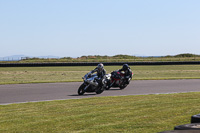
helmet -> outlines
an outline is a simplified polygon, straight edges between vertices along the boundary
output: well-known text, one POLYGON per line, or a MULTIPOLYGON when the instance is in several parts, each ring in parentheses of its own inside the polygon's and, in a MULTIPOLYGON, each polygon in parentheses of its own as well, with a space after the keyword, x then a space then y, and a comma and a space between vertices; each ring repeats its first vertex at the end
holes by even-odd
POLYGON ((99 70, 103 70, 104 65, 101 63, 100 62, 97 66, 98 71, 99 70))
POLYGON ((125 70, 127 70, 129 68, 128 64, 123 64, 123 65, 122 69, 125 70))

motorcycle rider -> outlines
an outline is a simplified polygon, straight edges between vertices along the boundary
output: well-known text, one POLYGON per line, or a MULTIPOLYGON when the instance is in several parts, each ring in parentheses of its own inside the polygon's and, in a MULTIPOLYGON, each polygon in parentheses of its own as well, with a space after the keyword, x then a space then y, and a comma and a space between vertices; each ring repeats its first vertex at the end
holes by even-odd
POLYGON ((99 84, 99 86, 102 86, 102 82, 101 82, 104 76, 105 74, 106 76, 106 70, 104 69, 104 65, 101 63, 99 63, 96 68, 88 73, 88 77, 89 76, 94 73, 97 72, 97 74, 98 78, 96 79, 99 84))
POLYGON ((120 71, 118 72, 124 71, 125 75, 125 78, 124 76, 125 79, 124 78, 126 85, 127 84, 129 84, 129 78, 132 78, 132 72, 129 66, 127 65, 129 64, 123 64, 122 68, 118 70, 120 71))

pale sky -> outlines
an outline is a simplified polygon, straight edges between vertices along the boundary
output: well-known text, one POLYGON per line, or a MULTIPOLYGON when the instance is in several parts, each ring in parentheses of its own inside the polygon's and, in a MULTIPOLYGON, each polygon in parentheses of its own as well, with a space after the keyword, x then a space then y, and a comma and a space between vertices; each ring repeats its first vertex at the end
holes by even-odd
POLYGON ((119 54, 153 56, 174 55, 182 53, 187 53, 200 54, 200 0, 0 0, 0 57, 14 55, 43 56, 52 55, 62 57, 79 57, 85 55, 106 55, 111 56, 119 54))

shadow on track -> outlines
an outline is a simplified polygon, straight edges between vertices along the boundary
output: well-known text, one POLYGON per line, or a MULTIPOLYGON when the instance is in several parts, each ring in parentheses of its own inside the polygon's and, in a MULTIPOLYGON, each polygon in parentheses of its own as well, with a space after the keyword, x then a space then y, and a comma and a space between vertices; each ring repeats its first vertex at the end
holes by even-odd
POLYGON ((107 90, 104 91, 113 91, 122 90, 120 89, 111 89, 107 90))
POLYGON ((86 96, 95 95, 99 95, 97 94, 84 94, 82 95, 74 94, 72 95, 67 95, 70 96, 86 96))

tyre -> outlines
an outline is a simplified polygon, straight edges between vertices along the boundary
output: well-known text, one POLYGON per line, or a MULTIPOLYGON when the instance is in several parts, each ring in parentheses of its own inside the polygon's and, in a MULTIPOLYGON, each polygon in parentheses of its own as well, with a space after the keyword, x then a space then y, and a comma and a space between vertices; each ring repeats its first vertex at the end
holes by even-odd
POLYGON ((83 95, 85 93, 84 89, 86 86, 84 83, 79 87, 78 92, 79 95, 83 95))
POLYGON ((100 94, 104 91, 104 87, 100 87, 102 88, 98 88, 98 91, 97 89, 96 94, 100 94))
MULTIPOLYGON (((196 130, 200 130, 200 123, 193 123, 189 124, 181 125, 174 127, 174 130, 196 130)), ((199 131, 199 132, 200 132, 200 131, 199 131)))
POLYGON ((199 133, 199 131, 197 130, 171 130, 173 131, 168 131, 158 132, 161 133, 199 133))
POLYGON ((111 88, 110 85, 111 84, 110 81, 106 81, 108 82, 104 84, 106 85, 103 86, 105 86, 105 90, 109 90, 111 88))
POLYGON ((120 89, 122 89, 126 88, 127 84, 124 84, 120 86, 120 89))
POLYGON ((200 123, 200 114, 196 114, 198 115, 193 115, 191 118, 191 123, 200 123))
POLYGON ((108 90, 112 87, 107 86, 106 85, 105 90, 108 90))

